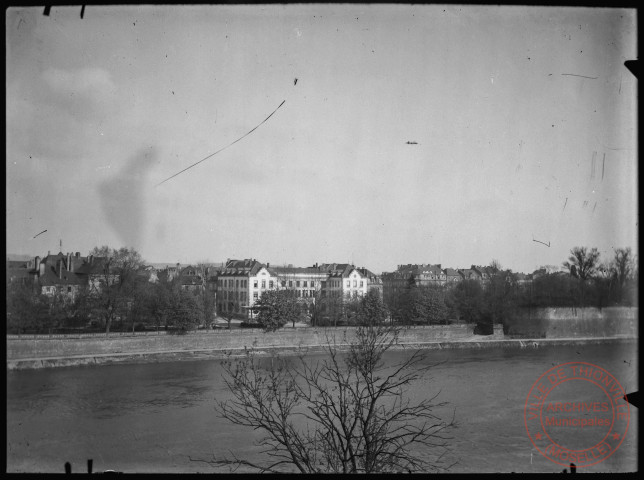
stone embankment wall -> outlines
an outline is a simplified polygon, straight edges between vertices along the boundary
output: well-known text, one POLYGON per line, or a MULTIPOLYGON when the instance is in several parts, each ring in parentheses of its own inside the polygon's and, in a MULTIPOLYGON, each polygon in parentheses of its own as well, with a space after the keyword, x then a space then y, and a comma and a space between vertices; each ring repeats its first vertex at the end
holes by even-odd
MULTIPOLYGON (((330 341, 342 346, 350 342, 355 334, 355 328, 341 328, 287 328, 267 334, 259 330, 228 330, 209 332, 202 331, 180 336, 170 335, 138 335, 134 336, 116 335, 110 337, 80 336, 75 338, 7 337, 7 369, 23 369, 90 364, 133 363, 183 360, 202 358, 221 358, 227 352, 237 352, 253 347, 265 353, 273 349, 295 354, 303 348, 310 352, 318 351, 330 341)), ((638 339, 638 309, 621 307, 600 309, 544 308, 523 310, 502 325, 495 325, 493 336, 473 335, 474 325, 424 326, 405 328, 400 333, 397 348, 470 348, 513 347, 524 348, 551 345, 568 345, 611 342, 632 342, 638 339)))
MULTIPOLYGON (((94 356, 101 355, 139 353, 157 353, 183 351, 214 350, 234 350, 253 347, 262 348, 286 348, 313 347, 327 344, 328 339, 340 344, 350 342, 355 334, 355 327, 341 329, 309 328, 285 329, 274 332, 265 333, 260 330, 226 330, 214 332, 201 332, 185 335, 156 335, 127 337, 123 336, 78 338, 15 338, 7 340, 7 360, 94 356)), ((459 341, 473 338, 473 325, 450 325, 444 326, 413 327, 402 330, 397 343, 404 344, 421 344, 430 342, 459 341)), ((502 327, 499 325, 494 334, 485 338, 503 339, 502 327)))
POLYGON ((638 309, 634 307, 611 307, 602 309, 594 308, 544 308, 524 309, 518 312, 513 318, 506 321, 504 331, 506 338, 602 338, 609 337, 638 338, 638 309))

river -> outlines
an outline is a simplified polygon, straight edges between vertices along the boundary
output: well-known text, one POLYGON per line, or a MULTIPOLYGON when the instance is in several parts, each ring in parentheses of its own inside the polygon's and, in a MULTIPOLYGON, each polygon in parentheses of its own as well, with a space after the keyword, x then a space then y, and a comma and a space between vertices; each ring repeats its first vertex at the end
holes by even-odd
MULTIPOLYGON (((215 415, 214 400, 228 397, 222 377, 222 367, 218 359, 167 363, 69 367, 34 370, 7 371, 7 472, 64 472, 64 462, 70 462, 74 472, 85 472, 87 459, 93 459, 94 471, 111 469, 128 473, 228 472, 228 467, 214 466, 201 460, 224 457, 230 450, 242 458, 255 458, 258 448, 253 443, 261 436, 257 432, 233 425, 215 415)), ((542 456, 531 443, 524 424, 524 404, 532 383, 552 366, 568 362, 591 362, 609 371, 629 393, 637 390, 637 343, 562 347, 427 350, 428 362, 443 362, 432 369, 430 376, 415 384, 408 393, 414 400, 441 390, 438 400, 451 402, 449 407, 436 411, 445 418, 454 412, 459 427, 453 431, 449 462, 459 462, 448 471, 459 472, 560 472, 563 468, 542 456)), ((630 427, 619 449, 602 463, 584 469, 579 472, 631 472, 637 470, 637 408, 630 406, 630 427)), ((405 352, 390 352, 386 360, 393 361, 405 352)))

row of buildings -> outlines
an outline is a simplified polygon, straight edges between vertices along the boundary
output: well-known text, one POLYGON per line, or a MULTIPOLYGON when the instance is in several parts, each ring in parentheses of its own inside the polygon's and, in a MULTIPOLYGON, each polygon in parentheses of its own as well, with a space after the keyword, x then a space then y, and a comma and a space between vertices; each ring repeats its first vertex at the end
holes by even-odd
POLYGON ((291 290, 307 310, 311 311, 316 302, 326 299, 343 299, 363 297, 369 290, 376 290, 382 298, 382 282, 379 276, 365 268, 359 268, 347 263, 316 264, 310 267, 272 266, 268 263, 264 264, 254 259, 228 260, 223 268, 216 273, 217 310, 224 314, 252 314, 251 308, 265 290, 282 289, 291 290))
MULTIPOLYGON (((311 311, 316 302, 326 299, 340 299, 359 298, 374 289, 385 302, 396 296, 412 282, 419 286, 448 286, 464 280, 474 280, 485 283, 498 271, 491 267, 473 265, 467 269, 442 268, 441 264, 413 264, 401 265, 393 272, 386 272, 378 275, 366 268, 346 263, 331 263, 315 264, 309 267, 277 266, 251 259, 230 259, 220 264, 198 265, 179 265, 155 264, 141 266, 136 273, 142 279, 149 282, 176 281, 181 289, 199 292, 208 291, 214 294, 218 313, 225 315, 252 315, 252 307, 265 290, 284 289, 292 290, 303 306, 311 311)), ((7 261, 7 281, 31 284, 40 293, 51 296, 57 293, 63 293, 73 299, 81 287, 88 287, 92 290, 98 289, 102 283, 115 281, 117 277, 107 268, 106 258, 59 252, 27 261, 7 261)), ((513 274, 511 281, 521 284, 529 282, 542 271, 538 271, 531 275, 513 274)))

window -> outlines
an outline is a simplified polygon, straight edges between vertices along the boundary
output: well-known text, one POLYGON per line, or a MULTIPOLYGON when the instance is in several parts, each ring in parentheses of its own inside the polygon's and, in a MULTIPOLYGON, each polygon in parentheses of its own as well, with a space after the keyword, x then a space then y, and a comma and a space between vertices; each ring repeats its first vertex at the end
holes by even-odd
POLYGON ((357 287, 357 280, 354 279, 353 282, 353 286, 354 288, 357 287))
POLYGON ((307 288, 305 287, 309 286, 307 285, 307 281, 303 281, 303 287, 307 288))
POLYGON ((258 299, 258 292, 254 292, 253 295, 253 299, 256 300, 258 299))
POLYGON ((315 287, 315 281, 311 281, 310 284, 311 287, 315 287))
POLYGON ((71 293, 72 289, 72 288, 70 285, 67 289, 67 292, 70 293, 71 293))
POLYGON ((322 281, 321 284, 321 288, 324 289, 326 288, 326 283, 327 283, 326 281, 322 281))
POLYGON ((269 282, 269 288, 272 289, 274 288, 274 282, 275 281, 271 280, 269 282))
POLYGON ((310 290, 310 292, 309 292, 311 297, 315 296, 314 295, 315 290, 314 292, 314 290, 310 290))
POLYGON ((296 281, 296 287, 300 287, 300 281, 296 281))
POLYGON ((286 287, 286 282, 284 279, 282 282, 281 280, 281 285, 282 287, 286 287))
POLYGON ((239 286, 239 280, 235 280, 235 288, 238 288, 239 286))
POLYGON ((262 280, 261 283, 261 288, 264 289, 266 288, 266 280, 262 280))
POLYGON ((350 280, 347 280, 347 285, 346 283, 347 288, 350 288, 350 280))
POLYGON ((258 288, 258 280, 254 280, 254 288, 258 288))
POLYGON ((359 284, 360 287, 363 287, 363 281, 361 280, 359 284))

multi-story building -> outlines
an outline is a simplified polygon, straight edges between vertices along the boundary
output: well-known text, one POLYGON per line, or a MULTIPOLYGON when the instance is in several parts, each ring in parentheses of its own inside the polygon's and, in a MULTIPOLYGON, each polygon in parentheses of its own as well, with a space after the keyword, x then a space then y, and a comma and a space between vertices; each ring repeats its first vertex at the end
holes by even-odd
POLYGON ((344 299, 355 299, 366 295, 368 288, 368 277, 364 275, 354 266, 350 264, 337 264, 323 264, 319 267, 328 274, 326 282, 323 286, 322 297, 331 296, 340 297, 344 299))
POLYGON ((469 280, 482 281, 482 277, 480 272, 478 270, 474 269, 458 269, 459 272, 463 278, 463 280, 469 280))
POLYGON ((403 279, 408 280, 412 279, 417 286, 441 286, 445 284, 447 280, 445 272, 442 269, 440 264, 433 265, 429 264, 409 264, 405 265, 399 265, 397 271, 401 274, 403 279))
POLYGON ((450 268, 445 268, 444 271, 446 278, 447 285, 462 281, 463 279, 462 275, 460 274, 458 270, 450 268))
POLYGON ((399 310, 402 306, 401 302, 404 291, 412 284, 419 287, 438 287, 443 286, 448 282, 447 273, 441 268, 441 264, 408 264, 404 265, 399 265, 396 271, 382 274, 383 301, 393 311, 399 310))
POLYGON ((73 301, 81 288, 88 287, 90 292, 98 292, 105 282, 111 284, 118 279, 118 275, 111 273, 106 267, 106 259, 101 257, 95 257, 91 255, 87 257, 81 257, 79 252, 64 254, 60 252, 54 256, 48 251, 48 255, 42 258, 37 255, 33 263, 34 268, 29 271, 34 287, 38 292, 51 297, 57 294, 62 294, 73 301))
MULTIPOLYGON (((78 276, 86 278, 86 283, 89 287, 90 294, 99 292, 104 285, 112 285, 119 280, 120 276, 111 269, 107 258, 90 255, 83 260, 82 264, 74 271, 78 276)), ((81 258, 78 252, 75 257, 81 258)))
POLYGON ((275 289, 277 284, 277 278, 268 270, 268 266, 254 259, 245 259, 243 260, 228 260, 225 266, 217 273, 217 311, 224 315, 238 315, 251 316, 250 308, 259 298, 263 291, 275 289))
POLYGON ((484 283, 488 283, 491 279, 497 272, 497 270, 490 266, 480 266, 472 265, 470 269, 477 271, 481 277, 480 280, 484 283))
POLYGON ((34 270, 34 260, 33 258, 29 260, 6 260, 6 285, 15 284, 28 286, 34 283, 29 273, 34 270))
POLYGON ((383 283, 382 278, 369 270, 363 267, 358 268, 358 272, 367 280, 367 291, 377 291, 378 295, 381 300, 383 299, 383 283))
POLYGON ((225 267, 217 273, 217 310, 223 314, 237 314, 252 317, 252 307, 264 291, 285 289, 294 291, 296 296, 310 314, 318 300, 332 297, 344 300, 361 297, 367 293, 370 283, 370 274, 377 289, 376 276, 365 269, 361 270, 350 264, 316 264, 310 267, 276 266, 261 263, 254 259, 228 260, 225 267))

